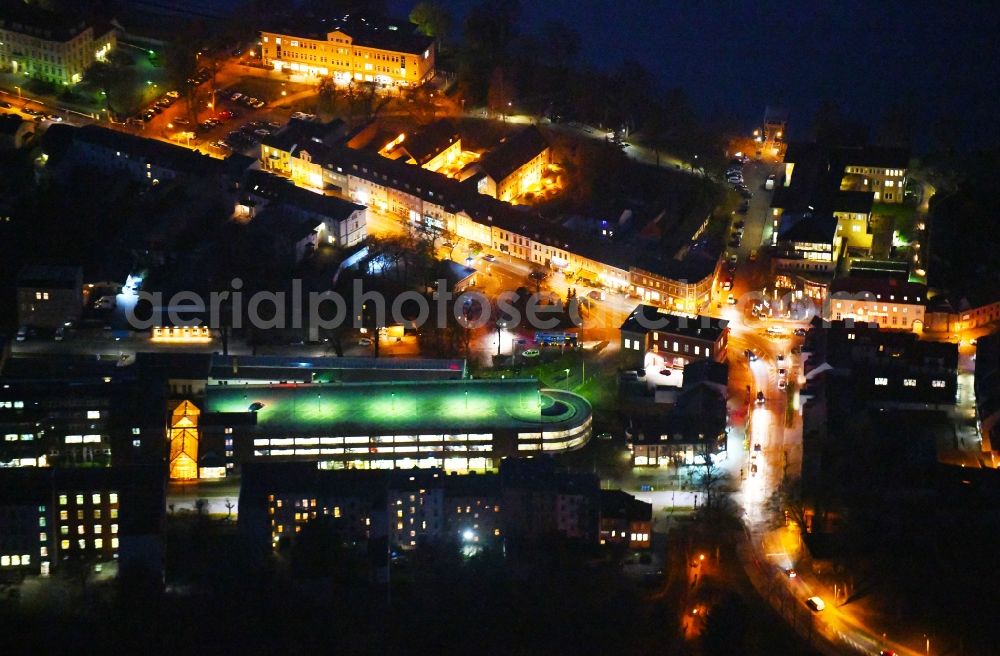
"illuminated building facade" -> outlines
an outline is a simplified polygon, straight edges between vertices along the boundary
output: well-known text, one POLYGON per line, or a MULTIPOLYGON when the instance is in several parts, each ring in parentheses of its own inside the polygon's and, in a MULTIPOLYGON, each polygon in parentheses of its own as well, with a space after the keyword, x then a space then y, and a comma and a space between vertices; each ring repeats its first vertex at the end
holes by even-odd
POLYGON ((307 462, 254 462, 246 464, 241 481, 238 524, 242 533, 261 546, 292 542, 311 522, 321 522, 346 544, 364 544, 368 540, 388 537, 394 548, 409 549, 429 544, 450 544, 469 555, 490 547, 511 552, 521 545, 558 538, 597 545, 601 510, 599 482, 595 475, 566 472, 555 467, 551 458, 505 458, 498 473, 454 475, 437 468, 400 470, 326 470, 307 462))
POLYGON ((0 576, 44 575, 72 561, 90 566, 113 563, 142 570, 144 574, 158 577, 162 571, 161 523, 164 515, 165 493, 163 473, 161 467, 116 467, 102 468, 0 469, 0 576))
POLYGON ((540 389, 536 380, 454 380, 266 385, 211 385, 207 388, 202 427, 203 439, 233 439, 233 463, 257 460, 307 460, 327 469, 378 469, 441 468, 449 472, 482 472, 496 469, 501 457, 570 451, 581 447, 591 438, 591 405, 579 395, 560 390, 540 389))
POLYGON ((539 184, 546 169, 551 162, 551 150, 548 143, 536 126, 528 126, 485 154, 474 167, 480 173, 471 179, 478 192, 505 202, 511 202, 526 192, 533 186, 539 184))
POLYGON ((414 87, 423 84, 435 75, 436 42, 433 38, 416 34, 414 25, 406 23, 389 23, 377 24, 361 19, 353 20, 349 17, 344 20, 328 22, 322 21, 303 27, 284 27, 262 31, 260 36, 262 63, 279 72, 288 71, 314 77, 331 77, 338 85, 352 82, 373 82, 383 86, 414 87))
POLYGON ((924 329, 927 298, 926 285, 893 279, 848 277, 831 282, 828 318, 835 320, 850 320, 875 323, 881 329, 920 331, 924 329))
POLYGON ((86 69, 95 62, 104 60, 117 44, 116 30, 111 26, 97 27, 84 21, 21 2, 6 3, 0 22, 0 71, 42 79, 55 84, 71 85, 80 82, 86 69))
MULTIPOLYGON (((448 232, 486 247, 565 274, 574 279, 611 289, 638 294, 648 301, 691 313, 709 302, 719 265, 719 251, 700 241, 691 241, 683 246, 691 255, 682 261, 671 257, 655 258, 652 249, 608 243, 557 224, 548 223, 534 215, 476 191, 475 187, 422 168, 384 157, 376 153, 342 146, 326 147, 323 160, 312 159, 322 177, 322 187, 368 207, 404 221, 417 231, 433 234, 448 232)), ((262 167, 270 156, 262 150, 262 167)))
POLYGON ((652 531, 652 504, 637 499, 633 496, 621 490, 609 490, 601 489, 600 494, 601 515, 600 532, 600 541, 602 545, 618 546, 633 549, 647 549, 651 547, 652 531))
POLYGON ((172 411, 168 430, 169 450, 169 474, 171 479, 178 480, 191 480, 199 477, 198 464, 198 455, 199 433, 198 424, 201 411, 192 403, 186 400, 179 403, 172 411))

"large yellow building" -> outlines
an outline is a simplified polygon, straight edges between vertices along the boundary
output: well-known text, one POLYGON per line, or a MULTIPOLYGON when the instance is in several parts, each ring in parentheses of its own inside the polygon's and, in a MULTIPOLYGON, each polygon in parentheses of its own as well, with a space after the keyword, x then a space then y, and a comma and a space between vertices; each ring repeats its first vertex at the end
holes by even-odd
POLYGON ((116 45, 116 34, 113 27, 96 28, 87 22, 21 3, 9 3, 0 17, 0 71, 34 77, 58 84, 70 85, 81 81, 85 70, 96 61, 102 61, 116 45))
POLYGON ((436 42, 434 38, 416 34, 413 25, 389 23, 376 25, 363 19, 353 20, 348 19, 334 22, 324 21, 309 28, 284 28, 261 32, 262 62, 278 71, 288 71, 316 77, 332 77, 336 83, 343 84, 350 82, 375 82, 383 86, 416 87, 429 80, 435 73, 436 42))

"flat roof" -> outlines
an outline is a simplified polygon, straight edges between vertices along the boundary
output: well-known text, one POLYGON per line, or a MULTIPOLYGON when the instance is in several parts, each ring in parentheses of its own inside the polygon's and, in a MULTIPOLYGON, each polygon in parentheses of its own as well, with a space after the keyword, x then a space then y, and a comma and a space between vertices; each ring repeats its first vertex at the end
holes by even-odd
POLYGON ((558 390, 541 390, 536 379, 464 380, 314 384, 209 386, 206 391, 205 412, 249 414, 250 404, 263 403, 256 413, 257 432, 269 435, 322 435, 341 436, 381 434, 455 434, 504 430, 529 431, 550 430, 580 425, 591 416, 591 404, 578 395, 558 390))

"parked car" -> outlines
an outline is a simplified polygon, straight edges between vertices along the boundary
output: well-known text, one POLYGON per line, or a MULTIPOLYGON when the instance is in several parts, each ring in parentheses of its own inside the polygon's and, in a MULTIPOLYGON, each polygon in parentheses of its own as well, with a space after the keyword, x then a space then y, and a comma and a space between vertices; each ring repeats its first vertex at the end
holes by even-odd
POLYGON ((11 109, 12 105, 8 102, 4 101, 0 101, 0 107, 7 109, 11 109))
POLYGON ((16 334, 16 341, 21 342, 25 341, 28 336, 29 330, 27 326, 20 326, 16 334))
POLYGON ((165 95, 168 97, 176 99, 179 98, 179 92, 175 90, 170 90, 172 91, 167 91, 165 95))
POLYGON ((756 404, 759 405, 764 405, 766 401, 763 391, 758 391, 756 397, 756 404))
POLYGON ((25 107, 22 109, 23 113, 27 114, 31 116, 38 116, 42 114, 43 113, 39 111, 29 107, 25 107))
POLYGON ((240 92, 235 92, 230 96, 230 100, 234 102, 236 102, 243 98, 243 94, 240 92))
POLYGON ((804 328, 797 328, 792 332, 797 336, 804 336, 807 334, 807 330, 804 328))

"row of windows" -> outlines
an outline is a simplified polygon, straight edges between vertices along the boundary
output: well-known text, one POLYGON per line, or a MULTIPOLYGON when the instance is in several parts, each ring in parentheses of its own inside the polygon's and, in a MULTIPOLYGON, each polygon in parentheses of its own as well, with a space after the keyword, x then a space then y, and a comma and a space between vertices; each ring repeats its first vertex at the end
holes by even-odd
MULTIPOLYGON (((95 538, 92 543, 94 549, 104 549, 104 540, 101 538, 95 538)), ((87 540, 82 538, 77 540, 76 545, 78 549, 83 550, 87 548, 87 540)), ((71 541, 68 539, 62 539, 60 545, 63 550, 68 550, 71 545, 71 541)), ((110 541, 111 548, 116 549, 119 547, 119 538, 112 538, 110 541)))
MULTIPOLYGON (((874 377, 874 384, 877 386, 888 386, 889 382, 888 377, 874 377)), ((946 381, 941 379, 935 379, 931 381, 931 387, 940 389, 946 387, 946 381)), ((903 381, 903 387, 917 387, 917 380, 912 378, 905 378, 903 381)))
MULTIPOLYGON (((109 503, 114 504, 118 503, 118 493, 112 492, 104 495, 109 503)), ((91 495, 91 502, 95 505, 101 504, 102 494, 98 492, 91 495)), ((75 494, 75 505, 83 505, 85 496, 84 494, 75 494)), ((63 494, 59 496, 59 505, 67 505, 68 501, 68 495, 63 494)))
MULTIPOLYGON (((93 519, 102 519, 102 509, 94 509, 92 512, 93 519)), ((79 522, 85 519, 85 511, 81 509, 76 511, 76 518, 79 522)), ((67 521, 69 520, 69 511, 65 510, 60 510, 60 520, 67 521)), ((117 519, 118 515, 118 508, 110 508, 109 513, 111 519, 117 519)), ((43 518, 40 518, 40 525, 44 527, 43 518)))

